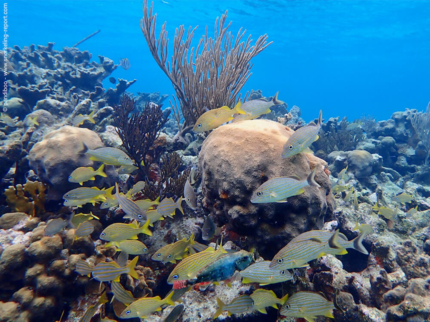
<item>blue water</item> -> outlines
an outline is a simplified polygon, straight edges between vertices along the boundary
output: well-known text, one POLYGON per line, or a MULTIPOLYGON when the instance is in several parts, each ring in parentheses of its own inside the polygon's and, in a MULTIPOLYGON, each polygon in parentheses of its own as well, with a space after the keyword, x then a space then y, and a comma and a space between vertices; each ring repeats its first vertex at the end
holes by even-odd
MULTIPOLYGON (((233 20, 231 31, 235 34, 242 26, 257 39, 259 35, 267 33, 273 44, 253 60, 253 74, 243 90, 260 89, 269 97, 279 90, 279 97, 291 106, 298 105, 302 110, 303 117, 307 120, 316 118, 321 108, 326 116, 346 116, 351 120, 368 114, 382 120, 389 118, 393 112, 407 108, 423 110, 430 99, 430 81, 428 75, 430 68, 430 1, 411 0, 353 1, 315 1, 249 0, 223 1, 157 0, 154 4, 158 17, 158 32, 163 21, 167 21, 167 26, 172 44, 175 27, 181 24, 188 26, 200 25, 195 36, 196 40, 202 35, 205 25, 209 25, 209 34, 212 35, 214 22, 225 10, 229 10, 228 21, 233 20)), ((173 88, 150 54, 139 26, 142 13, 142 1, 85 0, 61 1, 32 1, 14 0, 9 2, 9 46, 20 45, 56 43, 56 50, 72 45, 101 28, 101 33, 80 45, 78 49, 90 51, 96 61, 98 55, 107 56, 118 63, 120 58, 127 57, 132 65, 129 70, 117 69, 111 76, 139 81, 128 89, 132 92, 148 92, 157 91, 168 94, 174 94, 173 88)), ((106 80, 105 87, 113 86, 106 80)))

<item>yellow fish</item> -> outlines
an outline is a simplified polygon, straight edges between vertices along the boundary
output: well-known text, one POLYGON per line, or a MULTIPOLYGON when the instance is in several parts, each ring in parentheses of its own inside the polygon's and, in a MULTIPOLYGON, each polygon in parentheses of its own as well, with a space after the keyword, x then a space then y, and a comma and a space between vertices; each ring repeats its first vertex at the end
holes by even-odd
POLYGON ((132 303, 126 308, 122 312, 119 317, 122 319, 128 319, 136 317, 143 319, 151 314, 156 311, 161 311, 161 306, 166 305, 174 305, 172 298, 174 292, 171 292, 166 298, 162 300, 159 296, 155 297, 144 297, 139 299, 132 303))
POLYGON ((129 239, 137 239, 137 234, 142 233, 152 236, 152 232, 148 229, 149 221, 147 220, 144 225, 140 227, 137 221, 135 221, 129 224, 120 223, 116 223, 112 224, 103 230, 100 235, 100 239, 108 241, 121 241, 129 239))
POLYGON ((28 123, 29 123, 36 127, 37 126, 39 126, 39 123, 37 121, 38 115, 36 115, 36 117, 35 115, 32 119, 29 115, 28 119, 28 123))
POLYGON ((288 298, 288 294, 283 297, 284 298, 278 299, 276 295, 273 291, 264 289, 257 289, 249 296, 253 299, 254 303, 253 309, 260 312, 260 313, 267 314, 267 312, 265 308, 271 306, 275 308, 277 311, 278 307, 277 304, 282 305, 285 303, 288 298))
POLYGON ((80 213, 75 215, 74 215, 71 220, 72 224, 76 227, 80 226, 78 225, 86 221, 88 221, 94 219, 99 220, 99 218, 91 213, 89 214, 80 213))
POLYGON ((142 210, 146 211, 150 209, 150 208, 158 205, 159 203, 159 198, 161 197, 157 197, 157 199, 153 201, 152 201, 149 199, 140 200, 136 200, 135 202, 142 210))
POLYGON ((106 244, 105 247, 114 246, 118 248, 117 251, 121 250, 122 251, 130 255, 139 255, 144 254, 148 252, 148 250, 147 246, 138 240, 125 240, 121 241, 113 241, 106 244))
POLYGON ((103 163, 97 170, 95 170, 91 167, 80 167, 74 170, 70 175, 68 179, 68 181, 74 183, 78 183, 81 185, 85 182, 91 180, 95 180, 95 176, 99 175, 97 176, 107 177, 107 176, 103 171, 104 167, 103 163))
POLYGON ((233 119, 234 114, 246 114, 241 108, 241 102, 238 102, 235 107, 231 109, 227 106, 223 106, 219 108, 210 110, 201 115, 196 122, 193 131, 198 133, 212 130, 233 119))
POLYGON ((112 281, 119 282, 120 278, 120 275, 124 274, 128 274, 137 280, 139 277, 134 269, 137 263, 139 256, 136 256, 127 266, 123 267, 119 266, 116 262, 101 262, 96 265, 92 271, 93 278, 101 282, 110 282, 112 281))
POLYGON ((87 120, 92 123, 95 124, 95 120, 93 118, 95 111, 93 111, 88 115, 84 115, 80 114, 74 117, 72 121, 73 126, 78 126, 78 127, 84 123, 87 120))
POLYGON ((176 260, 180 260, 184 258, 190 250, 190 246, 194 245, 194 234, 192 234, 188 240, 184 238, 172 244, 167 245, 161 248, 152 256, 152 260, 156 261, 160 261, 166 264, 167 262, 176 263, 176 260))

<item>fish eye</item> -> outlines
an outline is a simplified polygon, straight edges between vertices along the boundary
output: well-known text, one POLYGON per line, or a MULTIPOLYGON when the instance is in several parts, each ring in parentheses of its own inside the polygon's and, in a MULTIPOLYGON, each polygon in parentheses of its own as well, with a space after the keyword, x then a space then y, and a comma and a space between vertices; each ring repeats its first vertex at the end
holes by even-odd
POLYGON ((129 315, 131 312, 131 310, 128 310, 124 313, 127 315, 129 315))
POLYGON ((257 192, 257 196, 262 196, 263 194, 263 192, 257 192))
POLYGON ((285 273, 285 271, 283 270, 279 272, 281 273, 279 274, 284 275, 285 273))
POLYGON ((289 148, 290 150, 293 149, 293 145, 290 145, 289 148))
POLYGON ((102 231, 101 236, 105 236, 105 233, 103 232, 102 231))
POLYGON ((173 279, 177 280, 175 279, 178 279, 179 276, 178 275, 174 275, 173 278, 173 279))
POLYGON ((172 257, 171 256, 170 253, 167 257, 168 258, 172 257))
POLYGON ((200 124, 197 125, 198 128, 201 128, 202 126, 201 122, 200 124))
POLYGON ((157 257, 161 257, 161 253, 159 253, 158 252, 157 257))
POLYGON ((279 260, 278 258, 278 263, 282 263, 283 261, 283 259, 281 257, 279 260))
POLYGON ((147 248, 143 248, 144 253, 146 250, 147 252, 147 248))
POLYGON ((138 215, 138 218, 141 219, 142 217, 142 215, 138 215))
POLYGON ((285 304, 284 307, 285 309, 289 309, 290 307, 290 305, 289 304, 285 304))

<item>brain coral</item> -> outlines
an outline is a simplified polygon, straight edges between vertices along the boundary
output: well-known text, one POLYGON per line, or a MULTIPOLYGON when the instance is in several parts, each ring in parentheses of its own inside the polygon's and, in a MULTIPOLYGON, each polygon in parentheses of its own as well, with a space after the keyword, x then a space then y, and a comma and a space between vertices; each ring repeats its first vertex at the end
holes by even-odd
POLYGON ((206 138, 199 155, 199 167, 202 172, 203 205, 217 218, 218 224, 228 223, 236 233, 248 236, 259 249, 268 256, 273 255, 291 239, 305 231, 317 228, 322 222, 325 215, 331 214, 334 208, 334 199, 330 191, 330 181, 324 170, 326 162, 310 154, 302 153, 287 159, 281 159, 282 147, 293 132, 279 123, 268 120, 253 120, 229 124, 217 128, 206 138), (317 167, 315 179, 321 187, 306 187, 303 194, 289 198, 287 203, 251 204, 250 198, 254 190, 270 178, 282 176, 296 176, 303 180, 308 176, 314 167, 317 167))

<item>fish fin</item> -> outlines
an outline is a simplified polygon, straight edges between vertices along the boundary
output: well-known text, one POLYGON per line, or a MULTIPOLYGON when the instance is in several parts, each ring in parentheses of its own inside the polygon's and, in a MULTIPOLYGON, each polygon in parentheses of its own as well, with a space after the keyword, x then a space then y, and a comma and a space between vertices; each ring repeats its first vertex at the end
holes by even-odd
POLYGON ((319 138, 319 135, 317 135, 315 140, 316 142, 319 138))
POLYGON ((264 115, 262 114, 267 114, 271 113, 270 107, 269 109, 268 109, 261 114, 264 115))
POLYGON ((118 275, 115 279, 111 280, 114 282, 118 282, 119 284, 120 280, 120 275, 118 275))
POLYGON ((89 159, 93 161, 98 161, 98 159, 96 157, 92 156, 91 155, 89 159))
POLYGON ((136 240, 138 239, 137 235, 134 236, 129 239, 136 240))
POLYGON ((287 199, 282 200, 276 201, 276 203, 287 203, 288 202, 287 199))
POLYGON ((338 243, 339 230, 336 230, 335 232, 330 238, 328 242, 328 244, 330 248, 340 249, 344 248, 338 243))
MULTIPOLYGON (((129 270, 128 274, 132 276, 133 278, 138 279, 139 277, 135 270, 135 267, 139 258, 139 256, 137 256, 126 266, 130 269, 129 270)), ((118 281, 119 283, 119 280, 118 281)))
POLYGON ((246 113, 241 107, 242 104, 240 100, 236 105, 233 110, 235 113, 242 114, 246 114, 246 113))
POLYGON ((278 105, 285 104, 284 102, 278 99, 279 90, 275 95, 272 101, 274 105, 278 105))
POLYGON ((318 168, 315 167, 307 178, 307 183, 308 181, 309 186, 314 186, 319 188, 320 186, 315 180, 316 169, 318 168))
POLYGON ((181 204, 183 200, 183 199, 181 196, 177 201, 176 203, 177 207, 180 211, 183 215, 184 213, 184 212, 181 204))
POLYGON ((214 285, 215 285, 219 286, 219 282, 217 280, 215 283, 214 281, 214 285))
POLYGON ((287 294, 279 300, 281 300, 281 303, 282 305, 285 304, 288 299, 289 295, 287 294))
POLYGON ((265 308, 260 308, 262 309, 258 309, 257 311, 264 314, 267 314, 267 312, 265 308))
POLYGON ((332 313, 332 309, 330 309, 330 311, 326 313, 326 315, 324 316, 334 319, 334 317, 332 313))
POLYGON ((214 316, 213 315, 213 319, 216 319, 223 311, 223 309, 225 305, 219 298, 216 299, 217 303, 218 307, 219 307, 216 312, 214 316))
POLYGON ((94 124, 95 124, 95 119, 94 121, 93 117, 95 113, 95 111, 92 111, 88 116, 88 121, 89 121, 94 124))
POLYGON ((322 242, 319 238, 315 237, 313 237, 308 240, 310 240, 316 242, 322 243, 322 242))
POLYGON ((308 147, 306 148, 301 152, 305 153, 314 154, 314 152, 308 147))
POLYGON ((229 318, 232 314, 229 310, 228 313, 229 318))
POLYGON ((315 321, 315 317, 304 317, 305 320, 309 322, 314 322, 315 321))
MULTIPOLYGON (((245 277, 243 277, 242 282, 244 284, 253 283, 249 278, 245 277)), ((260 285, 262 285, 261 283, 260 285)))
MULTIPOLYGON (((104 172, 104 168, 105 164, 103 164, 96 170, 96 174, 103 177, 107 177, 107 176, 104 172)), ((113 185, 112 188, 113 190, 113 185)))
POLYGON ((82 187, 83 183, 83 182, 79 182, 79 183, 82 187))
POLYGON ((353 248, 358 251, 366 255, 368 255, 368 253, 367 249, 363 246, 362 242, 366 234, 361 233, 360 235, 353 240, 353 248))
POLYGON ((141 231, 143 233, 147 235, 152 236, 152 232, 150 231, 148 227, 150 222, 150 220, 146 220, 145 224, 142 226, 141 231))
POLYGON ((154 311, 161 311, 161 307, 159 307, 154 311))
POLYGON ((317 126, 321 127, 322 123, 322 110, 320 110, 318 121, 317 126))
POLYGON ((226 110, 230 111, 231 109, 227 106, 223 106, 219 108, 225 110, 226 110))
POLYGON ((95 177, 94 176, 89 179, 90 180, 95 180, 95 177))
POLYGON ((318 258, 319 258, 325 255, 325 252, 322 252, 318 254, 317 257, 318 258))
POLYGON ((306 191, 302 188, 298 190, 297 193, 300 194, 304 193, 306 191))
POLYGON ((230 289, 232 285, 231 282, 228 282, 227 285, 230 289))

